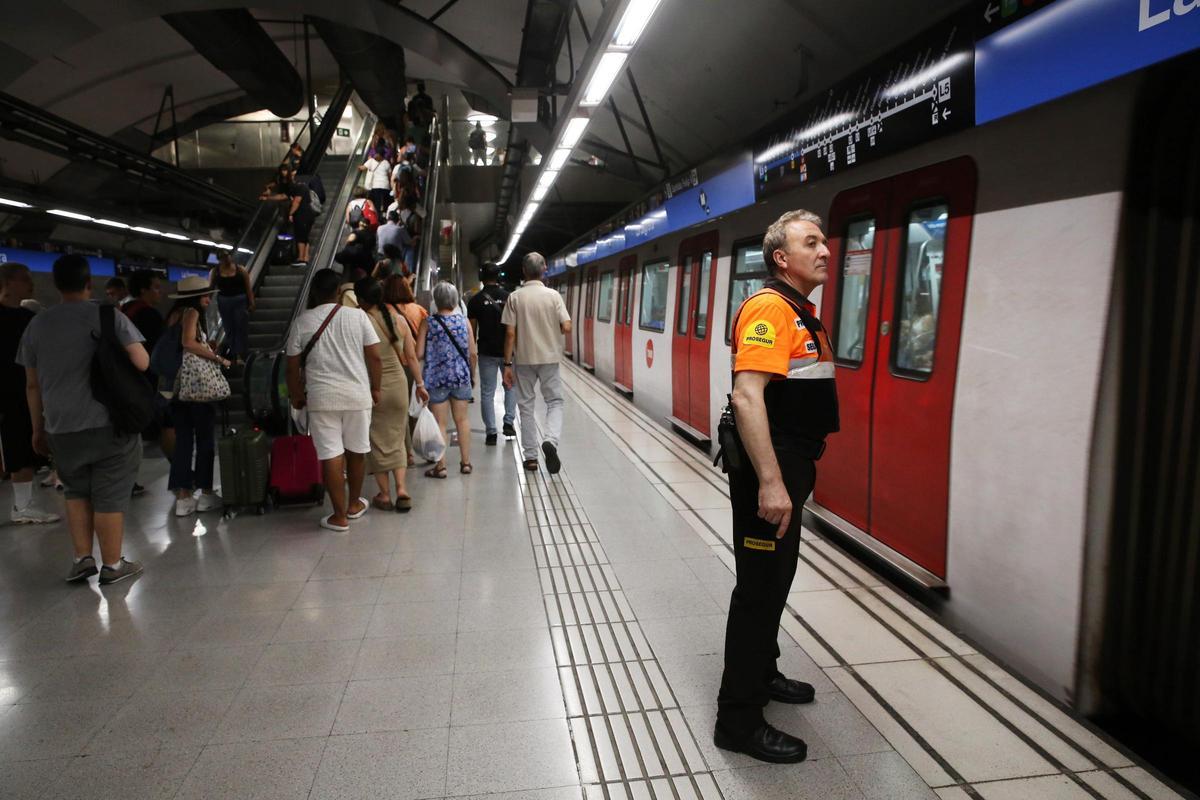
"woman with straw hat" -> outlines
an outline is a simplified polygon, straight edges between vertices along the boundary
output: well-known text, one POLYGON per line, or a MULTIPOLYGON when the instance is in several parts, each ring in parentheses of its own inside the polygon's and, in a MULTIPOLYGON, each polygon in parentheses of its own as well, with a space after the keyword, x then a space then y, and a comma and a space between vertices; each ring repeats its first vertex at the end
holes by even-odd
MULTIPOLYGON (((187 384, 189 375, 230 366, 230 362, 216 353, 207 339, 206 311, 216 290, 204 278, 192 276, 182 279, 177 285, 176 292, 168 296, 175 302, 167 318, 167 327, 179 325, 182 360, 170 409, 176 432, 176 442, 171 461, 168 488, 176 494, 175 513, 178 517, 221 508, 221 498, 213 489, 215 450, 215 403, 211 400, 196 400, 195 390, 187 384), (199 500, 194 497, 195 489, 202 491, 199 500)), ((228 397, 227 382, 224 391, 228 397)))

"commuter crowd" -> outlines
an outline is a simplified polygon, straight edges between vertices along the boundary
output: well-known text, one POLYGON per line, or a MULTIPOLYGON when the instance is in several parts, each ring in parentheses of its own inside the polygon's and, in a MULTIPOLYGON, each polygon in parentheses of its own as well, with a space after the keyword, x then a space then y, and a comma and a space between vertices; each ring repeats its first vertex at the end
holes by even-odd
MULTIPOLYGON (((209 335, 207 310, 215 295, 227 320, 253 308, 253 293, 243 267, 223 258, 207 279, 193 276, 178 281, 164 315, 162 278, 146 271, 105 284, 106 302, 94 302, 89 262, 81 255, 63 255, 53 265, 53 281, 62 301, 36 314, 21 305, 33 296, 33 277, 25 265, 9 263, 0 266, 0 340, 5 377, 0 414, 3 467, 13 481, 13 523, 52 523, 60 516, 39 508, 32 488, 35 472, 52 464, 64 491, 74 556, 66 580, 79 582, 97 574, 104 585, 138 575, 143 567, 123 554, 124 517, 135 494, 144 438, 157 440, 171 463, 166 487, 175 495, 174 514, 181 517, 226 508, 215 481, 219 407, 231 394, 223 372, 245 354, 245 342, 227 330, 222 350, 209 335)), ((520 408, 525 470, 539 470, 539 454, 549 472, 558 473, 563 398, 557 372, 562 337, 572 325, 560 294, 541 283, 546 260, 534 252, 523 261, 524 285, 511 294, 499 285, 499 268, 491 261, 481 268, 482 288, 464 303, 452 283, 435 284, 429 310, 415 301, 410 275, 359 275, 352 281, 332 269, 318 270, 311 279, 307 307, 293 323, 286 346, 288 396, 300 436, 310 441, 332 509, 318 524, 343 533, 370 509, 405 512, 413 507, 406 471, 427 456, 426 478, 447 479, 448 427, 457 433, 459 475, 472 475, 470 409, 478 380, 485 446, 497 446, 500 433, 513 438, 520 408), (543 438, 533 420, 534 397, 539 386, 548 408, 543 438), (433 428, 420 441, 420 415, 431 414, 433 428), (377 489, 369 500, 362 491, 368 473, 377 489), (496 420, 496 391, 503 392, 503 418, 496 420)))

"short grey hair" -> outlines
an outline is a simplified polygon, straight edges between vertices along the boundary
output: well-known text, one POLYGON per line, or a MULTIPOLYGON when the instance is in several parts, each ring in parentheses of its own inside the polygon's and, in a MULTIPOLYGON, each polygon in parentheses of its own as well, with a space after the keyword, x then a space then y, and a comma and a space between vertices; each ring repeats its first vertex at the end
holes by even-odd
POLYGON ((787 249, 787 232, 790 225, 797 222, 811 222, 819 228, 823 227, 823 222, 819 215, 804 209, 797 209, 785 213, 781 216, 768 228, 763 240, 762 253, 766 268, 771 275, 775 275, 776 267, 773 256, 776 250, 787 249))
POLYGON ((546 261, 543 255, 535 251, 529 253, 523 258, 522 267, 524 277, 528 280, 536 280, 541 278, 544 274, 546 270, 546 261))
POLYGON ((443 281, 435 285, 432 291, 433 299, 436 306, 437 310, 453 310, 457 308, 459 301, 459 295, 458 291, 454 285, 448 282, 443 281))

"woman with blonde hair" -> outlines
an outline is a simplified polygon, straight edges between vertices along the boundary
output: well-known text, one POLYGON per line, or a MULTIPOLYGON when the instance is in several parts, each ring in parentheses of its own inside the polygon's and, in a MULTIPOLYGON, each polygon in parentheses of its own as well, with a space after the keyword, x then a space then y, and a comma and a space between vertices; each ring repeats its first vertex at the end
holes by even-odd
POLYGON ((372 502, 377 509, 406 512, 412 509, 412 499, 406 490, 405 471, 407 467, 406 438, 408 427, 409 385, 404 366, 412 372, 417 398, 427 402, 429 397, 424 387, 421 365, 417 358, 414 341, 403 318, 385 304, 382 285, 373 277, 364 277, 356 282, 354 288, 360 308, 368 315, 383 345, 380 349, 382 365, 381 402, 373 408, 370 430, 371 451, 367 457, 367 471, 375 476, 379 489, 372 502), (395 501, 391 500, 391 482, 395 482, 395 501))

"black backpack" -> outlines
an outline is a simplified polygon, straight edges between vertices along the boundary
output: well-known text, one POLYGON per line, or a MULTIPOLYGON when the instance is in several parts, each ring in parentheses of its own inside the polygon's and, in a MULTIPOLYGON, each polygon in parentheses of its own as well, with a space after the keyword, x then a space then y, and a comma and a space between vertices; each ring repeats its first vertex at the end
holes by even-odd
POLYGON ((154 391, 142 372, 133 365, 125 348, 115 334, 115 306, 105 304, 99 307, 101 329, 92 363, 90 381, 93 395, 108 411, 113 428, 118 434, 140 434, 155 418, 157 405, 154 391))

